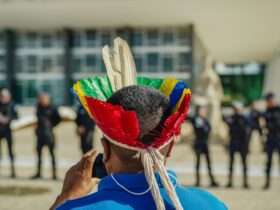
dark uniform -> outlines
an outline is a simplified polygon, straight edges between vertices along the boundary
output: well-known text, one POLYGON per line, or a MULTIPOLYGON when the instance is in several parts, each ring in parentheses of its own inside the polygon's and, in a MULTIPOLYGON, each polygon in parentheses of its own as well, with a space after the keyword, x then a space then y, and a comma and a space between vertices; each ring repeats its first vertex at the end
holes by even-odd
POLYGON ((81 105, 78 109, 77 114, 76 120, 75 121, 78 127, 79 129, 79 127, 84 129, 83 133, 79 133, 79 131, 78 130, 78 134, 80 137, 81 149, 83 154, 84 154, 93 148, 93 137, 95 125, 95 124, 93 120, 92 121, 88 114, 81 105))
POLYGON ((208 145, 209 134, 211 130, 211 127, 207 119, 201 117, 197 115, 192 119, 191 120, 194 130, 195 135, 195 139, 193 147, 195 152, 196 158, 196 186, 200 186, 200 175, 199 171, 200 167, 200 159, 201 155, 205 155, 206 160, 208 169, 208 172, 211 184, 214 187, 218 185, 215 181, 212 172, 211 166, 211 162, 208 145))
POLYGON ((268 132, 267 135, 267 139, 265 145, 267 157, 266 170, 266 182, 264 188, 269 188, 270 184, 270 180, 272 161, 273 152, 276 151, 280 154, 280 106, 276 106, 271 108, 267 108, 267 109, 264 115, 266 122, 266 127, 268 132))
POLYGON ((6 122, 1 122, 1 119, 0 122, 0 160, 1 158, 1 145, 2 139, 6 139, 7 143, 9 156, 11 163, 11 177, 15 177, 16 176, 15 171, 14 161, 13 142, 12 133, 10 125, 12 120, 17 118, 18 117, 14 104, 11 102, 7 103, 0 103, 0 118, 6 118, 4 119, 8 121, 6 122))
MULTIPOLYGON (((262 129, 260 125, 260 120, 262 117, 262 113, 257 110, 253 109, 252 109, 249 114, 249 126, 250 124, 249 139, 253 138, 252 137, 252 135, 253 131, 257 131, 259 134, 261 138, 260 139, 262 140, 263 133, 262 129)), ((261 143, 263 144, 263 140, 261 143)))
POLYGON ((242 156, 241 157, 243 168, 243 186, 244 188, 248 188, 247 175, 247 159, 250 135, 250 125, 248 119, 243 115, 238 113, 234 113, 231 117, 226 118, 225 120, 229 127, 229 129, 230 141, 228 146, 229 152, 229 178, 227 187, 232 187, 232 186, 234 159, 235 154, 238 153, 242 156))
POLYGON ((55 147, 55 137, 53 131, 53 129, 61 120, 60 116, 57 109, 51 105, 47 106, 37 105, 37 109, 36 113, 37 119, 37 129, 36 127, 37 144, 36 149, 38 158, 37 167, 37 172, 35 176, 32 178, 40 178, 41 176, 42 153, 42 150, 44 146, 48 147, 52 162, 52 178, 56 180, 56 160, 54 151, 55 147))

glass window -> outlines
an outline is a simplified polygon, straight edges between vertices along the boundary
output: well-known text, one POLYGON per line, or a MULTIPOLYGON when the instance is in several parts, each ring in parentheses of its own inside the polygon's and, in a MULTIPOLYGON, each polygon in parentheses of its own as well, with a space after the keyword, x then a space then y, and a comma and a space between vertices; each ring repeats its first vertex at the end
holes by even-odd
POLYGON ((87 67, 91 67, 91 68, 95 67, 96 63, 96 56, 94 55, 87 55, 86 58, 86 63, 87 67))
POLYGON ((73 62, 73 71, 76 72, 80 72, 81 70, 81 68, 82 62, 80 57, 74 57, 73 62))
POLYGON ((57 64, 59 67, 63 67, 64 66, 63 61, 64 63, 64 57, 62 55, 58 55, 56 56, 57 60, 57 64))
POLYGON ((28 33, 25 35, 25 39, 21 40, 24 42, 22 46, 33 48, 36 47, 36 42, 37 44, 38 37, 36 33, 30 33, 32 32, 28 33))
POLYGON ((5 47, 4 44, 4 40, 5 42, 4 38, 4 34, 0 32, 0 49, 5 47))
POLYGON ((144 71, 143 66, 143 57, 141 55, 137 55, 136 57, 135 55, 135 62, 136 68, 138 72, 143 72, 144 71))
POLYGON ((157 71, 159 62, 159 55, 156 53, 148 53, 147 58, 148 69, 151 71, 157 71))
POLYGON ((167 55, 163 57, 163 71, 168 72, 174 71, 173 60, 172 56, 171 55, 167 56, 167 55))
POLYGON ((101 62, 100 65, 99 70, 100 68, 100 72, 105 73, 106 72, 106 68, 104 62, 101 62))
POLYGON ((23 66, 22 57, 17 56, 16 59, 15 66, 16 72, 22 72, 23 70, 23 66))
POLYGON ((4 72, 5 70, 5 59, 4 55, 0 55, 0 72, 4 72))
POLYGON ((82 45, 81 42, 81 32, 75 32, 74 35, 74 47, 80 47, 82 45))
POLYGON ((95 72, 106 72, 105 66, 100 54, 98 55, 96 55, 96 67, 94 69, 95 72), (103 67, 101 66, 104 66, 104 69, 102 69, 103 67))
POLYGON ((92 30, 88 30, 86 33, 87 43, 88 46, 96 46, 96 32, 92 30))
POLYGON ((190 44, 190 35, 187 30, 181 29, 179 30, 178 31, 178 40, 179 44, 190 44))
POLYGON ((28 98, 32 98, 35 99, 38 93, 37 94, 36 82, 33 80, 28 80, 30 81, 25 81, 26 89, 27 89, 27 93, 26 97, 28 98))
POLYGON ((189 52, 187 53, 180 53, 179 56, 179 65, 182 66, 190 66, 191 62, 191 53, 189 52))
POLYGON ((139 46, 143 45, 143 37, 141 32, 134 32, 133 35, 133 44, 132 42, 133 46, 139 46))
POLYGON ((51 47, 53 43, 54 39, 53 41, 52 38, 50 34, 46 34, 42 35, 41 39, 42 43, 42 47, 45 48, 51 47))
POLYGON ((107 32, 108 31, 103 31, 101 34, 101 44, 102 46, 106 45, 110 45, 111 43, 111 35, 109 31, 107 32))
POLYGON ((158 40, 159 36, 158 35, 158 31, 156 30, 148 30, 147 32, 147 36, 148 44, 151 45, 156 45, 158 44, 158 40))
POLYGON ((162 35, 162 43, 166 45, 170 44, 169 45, 174 43, 174 35, 173 31, 164 31, 162 35))
POLYGON ((46 58, 42 58, 42 71, 45 72, 51 72, 52 70, 52 59, 49 57, 44 57, 46 58))
POLYGON ((34 55, 31 55, 27 56, 27 72, 35 72, 36 70, 37 61, 37 57, 34 55))

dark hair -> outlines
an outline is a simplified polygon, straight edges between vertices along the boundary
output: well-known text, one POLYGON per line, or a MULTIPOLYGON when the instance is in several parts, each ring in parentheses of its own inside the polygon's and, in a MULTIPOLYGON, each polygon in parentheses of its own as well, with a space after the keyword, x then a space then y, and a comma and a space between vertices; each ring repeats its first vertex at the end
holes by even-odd
POLYGON ((270 100, 274 98, 275 97, 274 93, 270 92, 266 94, 265 97, 266 100, 270 100))
POLYGON ((107 101, 112 104, 122 106, 126 110, 135 111, 137 115, 139 121, 140 127, 140 134, 139 139, 145 144, 149 144, 153 142, 155 138, 159 135, 163 127, 162 122, 166 119, 169 102, 168 98, 158 91, 158 90, 140 86, 129 86, 121 89, 114 93, 107 101))

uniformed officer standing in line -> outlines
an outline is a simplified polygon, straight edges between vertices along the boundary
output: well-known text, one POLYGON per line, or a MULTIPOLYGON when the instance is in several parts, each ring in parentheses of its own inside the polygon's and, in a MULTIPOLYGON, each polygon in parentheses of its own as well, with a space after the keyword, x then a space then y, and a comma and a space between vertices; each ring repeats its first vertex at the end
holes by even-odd
POLYGON ((14 178, 16 177, 14 162, 15 156, 14 158, 13 144, 13 140, 11 128, 11 121, 17 118, 17 112, 13 103, 12 100, 10 92, 6 89, 2 89, 0 93, 0 160, 1 158, 1 147, 2 139, 6 139, 7 143, 9 156, 11 164, 11 177, 14 178))
POLYGON ((77 116, 75 121, 77 125, 77 134, 79 135, 80 139, 80 144, 82 153, 84 154, 89 151, 93 148, 93 136, 95 127, 95 123, 93 122, 87 113, 82 106, 79 106, 78 110, 77 111, 77 116))
POLYGON ((256 106, 256 102, 252 102, 251 107, 250 105, 249 120, 250 128, 249 139, 251 139, 254 131, 258 132, 262 145, 264 146, 263 135, 262 126, 261 128, 261 123, 262 113, 258 110, 256 106))
POLYGON ((266 168, 266 179, 264 187, 264 189, 268 189, 270 186, 270 178, 271 174, 272 160, 273 152, 276 151, 280 154, 280 107, 276 102, 275 97, 273 93, 270 93, 266 95, 266 111, 264 115, 265 121, 266 121, 267 135, 267 139, 265 145, 267 157, 266 168))
POLYGON ((247 160, 250 132, 250 127, 248 118, 245 117, 242 112, 243 107, 241 103, 234 103, 233 106, 233 111, 234 111, 233 115, 227 118, 225 118, 225 121, 229 127, 229 131, 230 141, 228 146, 229 152, 229 174, 227 187, 229 188, 233 187, 233 176, 234 158, 236 153, 239 153, 241 157, 243 169, 243 187, 246 189, 250 188, 249 187, 247 177, 247 160))
POLYGON ((35 175, 31 178, 36 179, 41 178, 42 153, 42 149, 46 146, 48 149, 51 157, 52 165, 52 179, 57 179, 56 168, 55 145, 55 138, 54 134, 53 129, 61 120, 61 118, 56 107, 55 107, 51 104, 49 95, 46 93, 41 93, 38 97, 38 101, 36 110, 37 122, 37 126, 35 131, 37 138, 37 144, 36 149, 38 161, 37 164, 37 171, 35 175))
POLYGON ((195 137, 194 145, 193 146, 196 157, 196 186, 200 186, 200 165, 201 155, 205 156, 208 169, 208 173, 210 180, 210 186, 213 187, 217 187, 218 183, 216 182, 212 173, 212 171, 210 155, 208 144, 209 134, 211 130, 211 127, 206 117, 207 117, 207 108, 204 106, 199 106, 197 107, 196 108, 196 112, 195 116, 191 119, 192 124, 194 129, 195 137))

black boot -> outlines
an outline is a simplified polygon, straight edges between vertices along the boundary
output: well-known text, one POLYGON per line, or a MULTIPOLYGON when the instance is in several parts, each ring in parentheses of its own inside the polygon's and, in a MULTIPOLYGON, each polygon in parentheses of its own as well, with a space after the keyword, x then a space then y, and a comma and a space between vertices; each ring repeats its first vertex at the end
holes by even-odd
POLYGON ((16 178, 15 168, 14 163, 11 163, 11 173, 10 177, 12 178, 16 178))
POLYGON ((30 179, 41 179, 42 177, 41 178, 41 173, 38 172, 32 176, 31 177, 30 179))
POLYGON ((219 187, 219 184, 213 179, 210 184, 210 187, 215 187, 213 188, 219 187))
POLYGON ((267 175, 266 180, 266 182, 264 186, 263 185, 263 190, 268 190, 270 187, 270 179, 267 175))
POLYGON ((30 178, 33 179, 41 179, 42 178, 41 173, 41 161, 39 161, 37 167, 37 172, 30 178))
POLYGON ((243 188, 245 189, 249 189, 250 187, 247 180, 247 176, 245 176, 243 182, 243 188))

